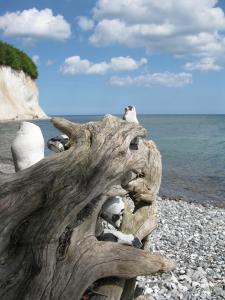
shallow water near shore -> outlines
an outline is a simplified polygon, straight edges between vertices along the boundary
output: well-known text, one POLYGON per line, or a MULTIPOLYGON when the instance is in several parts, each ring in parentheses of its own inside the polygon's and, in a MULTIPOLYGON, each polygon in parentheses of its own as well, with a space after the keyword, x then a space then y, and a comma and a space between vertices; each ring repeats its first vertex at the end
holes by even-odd
MULTIPOLYGON (((157 144, 162 156, 163 168, 163 175, 160 195, 173 198, 182 198, 186 200, 202 203, 210 203, 217 206, 225 207, 225 115, 139 115, 138 118, 143 127, 147 128, 147 138, 153 139, 157 144)), ((19 126, 18 122, 9 122, 7 123, 0 123, 0 160, 11 159, 10 145, 19 126)), ((42 120, 33 122, 41 127, 46 142, 50 138, 58 134, 58 130, 54 128, 49 120, 42 120)), ((98 120, 103 116, 65 116, 68 120, 81 123, 98 120)), ((52 153, 46 148, 46 156, 52 153)))

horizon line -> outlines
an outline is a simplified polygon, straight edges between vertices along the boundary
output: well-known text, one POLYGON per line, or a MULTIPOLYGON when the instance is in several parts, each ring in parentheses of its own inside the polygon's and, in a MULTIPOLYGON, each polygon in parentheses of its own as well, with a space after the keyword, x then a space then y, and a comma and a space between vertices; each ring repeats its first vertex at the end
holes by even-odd
MULTIPOLYGON (((152 115, 152 116, 157 115, 164 115, 169 116, 169 115, 173 116, 174 115, 181 116, 190 115, 203 116, 212 115, 225 116, 225 113, 140 113, 136 114, 139 116, 152 115)), ((50 116, 101 116, 106 115, 111 113, 106 113, 96 114, 90 113, 92 114, 47 114, 50 116)), ((123 115, 123 113, 113 113, 110 115, 123 115)))

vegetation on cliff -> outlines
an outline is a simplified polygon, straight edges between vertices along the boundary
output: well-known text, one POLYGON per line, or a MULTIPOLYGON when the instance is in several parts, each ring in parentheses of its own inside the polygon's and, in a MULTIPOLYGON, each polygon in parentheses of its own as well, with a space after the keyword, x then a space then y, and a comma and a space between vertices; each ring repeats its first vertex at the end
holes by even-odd
POLYGON ((38 71, 36 66, 32 60, 25 53, 18 49, 6 43, 0 41, 0 66, 9 66, 13 69, 19 71, 23 70, 25 74, 29 75, 32 79, 36 79, 38 76, 38 71))

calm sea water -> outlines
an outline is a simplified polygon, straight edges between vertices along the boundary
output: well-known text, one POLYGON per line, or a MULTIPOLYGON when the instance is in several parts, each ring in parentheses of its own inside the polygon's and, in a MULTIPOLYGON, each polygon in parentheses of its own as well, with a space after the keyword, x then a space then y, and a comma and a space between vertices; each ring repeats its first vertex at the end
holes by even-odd
MULTIPOLYGON (((147 137, 153 139, 157 144, 162 154, 163 168, 163 176, 160 194, 169 197, 182 197, 187 200, 205 203, 210 203, 219 206, 225 206, 225 115, 141 115, 138 117, 141 124, 147 129, 148 133, 147 137)), ((0 123, 0 159, 11 159, 10 145, 14 137, 19 125, 18 123, 0 123)), ((59 133, 48 120, 33 122, 41 127, 45 141, 59 133)), ((67 119, 82 123, 90 121, 94 121, 102 118, 102 116, 66 116, 67 119)), ((46 148, 46 155, 50 155, 50 151, 46 148)))

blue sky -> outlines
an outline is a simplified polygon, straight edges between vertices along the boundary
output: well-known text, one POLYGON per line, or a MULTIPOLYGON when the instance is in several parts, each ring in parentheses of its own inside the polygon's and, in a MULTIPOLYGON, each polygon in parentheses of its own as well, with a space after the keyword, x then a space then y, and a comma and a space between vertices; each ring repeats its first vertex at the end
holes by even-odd
POLYGON ((224 83, 225 73, 225 28, 224 1, 208 0, 169 0, 165 1, 151 0, 67 0, 54 1, 44 0, 35 1, 30 0, 2 0, 0 7, 0 31, 1 39, 21 49, 31 56, 38 65, 39 75, 37 82, 40 93, 40 104, 47 114, 90 114, 121 113, 126 105, 135 105, 138 112, 154 114, 225 113, 225 87, 224 83))

